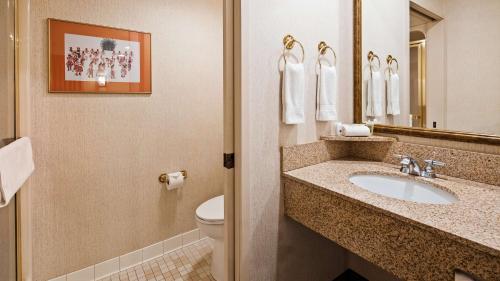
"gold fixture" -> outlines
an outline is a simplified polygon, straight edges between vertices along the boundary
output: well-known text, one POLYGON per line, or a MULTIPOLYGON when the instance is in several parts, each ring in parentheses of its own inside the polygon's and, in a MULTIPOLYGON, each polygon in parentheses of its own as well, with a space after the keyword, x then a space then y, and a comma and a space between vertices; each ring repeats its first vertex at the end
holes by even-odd
POLYGON ((420 40, 416 41, 410 42, 410 51, 413 47, 417 52, 417 87, 418 103, 419 113, 417 121, 419 127, 425 128, 427 120, 426 113, 427 112, 426 107, 426 65, 426 61, 425 40, 420 40))
POLYGON ((379 55, 376 55, 373 51, 369 51, 368 55, 367 56, 369 62, 370 68, 371 71, 372 67, 372 63, 375 58, 377 59, 378 63, 378 67, 380 70, 380 60, 378 56, 379 55))
POLYGON ((288 34, 283 39, 283 43, 284 47, 283 52, 283 57, 286 63, 286 57, 285 53, 287 50, 289 51, 293 49, 296 43, 300 46, 302 53, 302 58, 301 62, 303 63, 305 58, 305 51, 303 46, 302 43, 295 39, 292 35, 288 34))
MULTIPOLYGON (((169 184, 168 175, 166 173, 162 173, 159 177, 159 181, 162 183, 164 183, 169 184)), ((184 170, 179 171, 181 172, 185 180, 186 178, 187 180, 187 172, 188 171, 184 170)))
POLYGON ((336 65, 337 59, 335 51, 328 45, 323 41, 321 41, 318 45, 318 50, 320 54, 321 55, 325 55, 328 50, 331 50, 332 54, 333 52, 334 60, 334 65, 336 65))
POLYGON ((386 60, 389 67, 389 72, 393 71, 392 67, 392 63, 395 62, 396 64, 396 72, 400 71, 399 70, 399 64, 396 58, 395 58, 391 55, 389 54, 386 60))

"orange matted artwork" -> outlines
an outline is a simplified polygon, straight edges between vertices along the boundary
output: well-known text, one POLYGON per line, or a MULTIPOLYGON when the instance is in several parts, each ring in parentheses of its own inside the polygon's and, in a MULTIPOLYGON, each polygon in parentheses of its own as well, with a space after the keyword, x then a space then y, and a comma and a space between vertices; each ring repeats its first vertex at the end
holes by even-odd
POLYGON ((151 57, 151 34, 147 33, 95 25, 79 23, 53 19, 48 19, 49 43, 49 93, 99 93, 150 94, 152 90, 151 57))

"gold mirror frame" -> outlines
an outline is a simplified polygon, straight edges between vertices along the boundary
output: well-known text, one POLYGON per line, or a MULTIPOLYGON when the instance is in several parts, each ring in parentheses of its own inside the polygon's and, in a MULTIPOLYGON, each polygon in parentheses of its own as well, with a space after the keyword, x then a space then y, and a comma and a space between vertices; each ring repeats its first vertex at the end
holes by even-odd
MULTIPOLYGON (((380 133, 401 135, 417 137, 440 139, 453 141, 477 143, 495 145, 500 145, 500 136, 458 131, 432 129, 426 128, 419 128, 388 125, 381 125, 377 124, 374 127, 374 133, 380 133)), ((362 0, 353 0, 353 84, 354 94, 353 101, 354 123, 362 123, 362 37, 362 0)))

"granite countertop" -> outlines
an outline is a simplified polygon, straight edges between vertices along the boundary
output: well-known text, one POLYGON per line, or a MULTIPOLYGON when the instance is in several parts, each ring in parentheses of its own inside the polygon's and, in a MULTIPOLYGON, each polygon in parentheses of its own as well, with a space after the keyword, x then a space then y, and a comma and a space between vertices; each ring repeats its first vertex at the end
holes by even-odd
POLYGON ((425 229, 445 236, 480 250, 485 251, 495 256, 500 256, 500 187, 446 176, 438 175, 437 179, 430 179, 412 176, 401 173, 398 166, 379 162, 343 160, 333 160, 282 173, 285 177, 302 183, 339 197, 375 210, 425 229), (356 174, 373 174, 392 175, 427 183, 446 190, 452 193, 458 198, 458 202, 442 205, 418 203, 391 198, 376 194, 363 189, 350 182, 349 177, 356 174))

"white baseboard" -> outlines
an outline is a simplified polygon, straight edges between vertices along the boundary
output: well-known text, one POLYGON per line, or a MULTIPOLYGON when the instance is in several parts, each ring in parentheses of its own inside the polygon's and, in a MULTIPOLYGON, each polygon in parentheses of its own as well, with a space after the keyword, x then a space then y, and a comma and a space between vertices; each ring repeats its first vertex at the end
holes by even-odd
POLYGON ((118 272, 158 257, 198 241, 206 237, 206 236, 200 233, 199 229, 195 229, 190 231, 189 231, 137 250, 88 267, 77 271, 73 272, 48 280, 49 281, 92 281, 102 279, 118 272))

